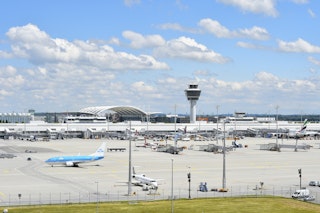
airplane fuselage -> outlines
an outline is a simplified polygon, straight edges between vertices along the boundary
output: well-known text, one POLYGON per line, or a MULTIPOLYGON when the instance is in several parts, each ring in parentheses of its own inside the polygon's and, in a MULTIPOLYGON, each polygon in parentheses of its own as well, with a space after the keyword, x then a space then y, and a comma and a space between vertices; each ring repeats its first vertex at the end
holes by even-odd
POLYGON ((103 159, 106 146, 106 145, 105 141, 94 153, 90 155, 86 155, 68 156, 62 156, 52 157, 44 162, 52 166, 55 165, 63 165, 71 167, 72 166, 77 166, 82 163, 87 163, 103 159))
POLYGON ((79 164, 83 163, 87 163, 103 159, 105 157, 101 156, 57 156, 59 157, 54 157, 50 158, 47 160, 45 162, 50 165, 61 165, 72 166, 76 166, 79 164))
POLYGON ((151 188, 157 189, 158 187, 157 181, 151 178, 149 178, 144 175, 134 175, 135 180, 139 182, 139 184, 143 185, 147 185, 153 187, 151 188))

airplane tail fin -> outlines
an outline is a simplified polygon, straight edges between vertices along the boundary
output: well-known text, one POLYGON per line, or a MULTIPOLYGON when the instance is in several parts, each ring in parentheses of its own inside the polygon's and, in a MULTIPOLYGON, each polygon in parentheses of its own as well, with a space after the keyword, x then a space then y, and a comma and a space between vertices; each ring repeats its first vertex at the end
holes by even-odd
POLYGON ((299 132, 305 132, 307 127, 308 120, 306 119, 305 119, 303 124, 299 132))
POLYGON ((97 149, 95 153, 91 154, 91 156, 99 156, 100 157, 104 156, 105 151, 106 147, 106 142, 102 143, 104 144, 100 144, 102 145, 97 149))

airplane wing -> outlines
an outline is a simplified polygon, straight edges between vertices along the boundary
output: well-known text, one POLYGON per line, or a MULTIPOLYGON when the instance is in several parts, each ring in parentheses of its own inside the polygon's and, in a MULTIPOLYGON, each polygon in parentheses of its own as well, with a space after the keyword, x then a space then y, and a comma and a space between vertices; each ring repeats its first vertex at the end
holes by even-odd
POLYGON ((157 181, 158 185, 162 185, 165 184, 165 179, 154 179, 157 181))
MULTIPOLYGON (((129 182, 127 181, 119 181, 121 182, 116 182, 118 183, 114 185, 116 186, 128 186, 129 182)), ((132 181, 131 184, 135 186, 140 186, 140 187, 144 184, 139 183, 141 182, 136 181, 132 181)))

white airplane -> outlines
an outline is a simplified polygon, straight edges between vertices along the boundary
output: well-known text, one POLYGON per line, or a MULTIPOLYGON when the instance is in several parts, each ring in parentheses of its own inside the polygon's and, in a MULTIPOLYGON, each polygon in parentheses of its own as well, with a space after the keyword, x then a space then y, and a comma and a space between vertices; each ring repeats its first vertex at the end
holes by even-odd
POLYGON ((49 159, 45 161, 48 164, 52 166, 55 165, 64 165, 68 167, 76 167, 80 164, 84 163, 88 163, 99 160, 103 159, 104 157, 105 150, 106 146, 106 142, 104 142, 94 153, 90 155, 86 155, 68 156, 61 156, 49 158, 49 159))
POLYGON ((145 188, 145 187, 151 189, 156 190, 158 189, 158 185, 157 180, 147 177, 143 174, 137 174, 136 175, 135 170, 133 166, 133 173, 132 177, 138 182, 133 183, 134 185, 141 186, 145 188))
POLYGON ((307 126, 308 122, 307 119, 305 119, 302 126, 299 130, 289 130, 288 134, 287 134, 289 138, 302 138, 308 136, 315 136, 320 135, 320 133, 318 132, 313 131, 309 131, 307 130, 307 126))

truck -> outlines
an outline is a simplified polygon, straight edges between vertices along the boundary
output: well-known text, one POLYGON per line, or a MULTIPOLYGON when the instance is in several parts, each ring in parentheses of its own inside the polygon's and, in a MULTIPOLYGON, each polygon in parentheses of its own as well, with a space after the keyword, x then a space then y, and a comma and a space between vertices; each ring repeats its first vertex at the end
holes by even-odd
POLYGON ((297 190, 292 194, 292 198, 296 199, 300 198, 304 198, 310 196, 310 191, 307 189, 299 189, 301 190, 297 190))

